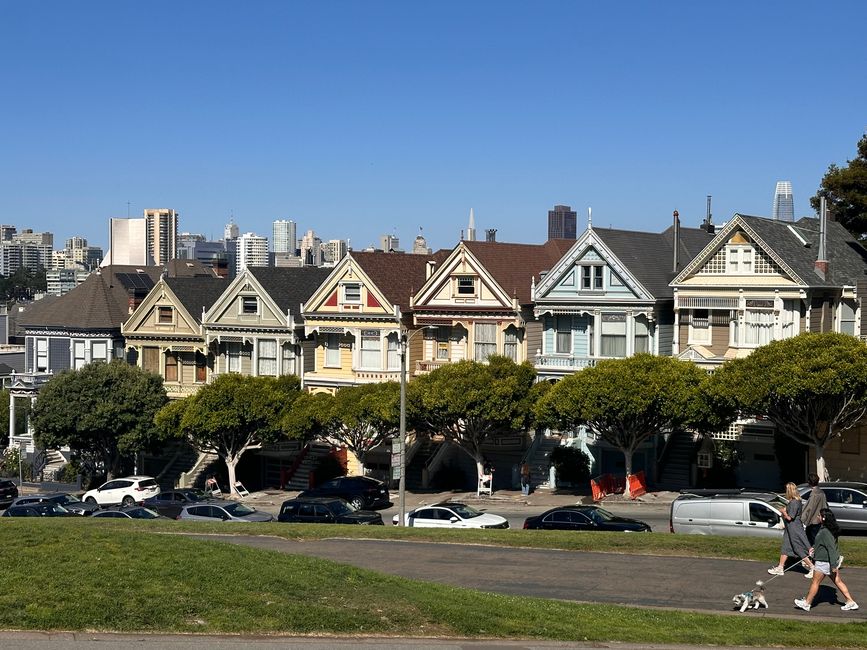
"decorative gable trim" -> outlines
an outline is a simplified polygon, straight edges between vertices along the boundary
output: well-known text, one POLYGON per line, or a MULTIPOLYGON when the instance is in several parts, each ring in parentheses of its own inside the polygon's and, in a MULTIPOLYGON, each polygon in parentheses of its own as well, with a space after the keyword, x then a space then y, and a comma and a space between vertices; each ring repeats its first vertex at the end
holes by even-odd
POLYGON ((122 334, 126 337, 134 336, 160 338, 169 338, 173 336, 187 337, 194 336, 196 332, 202 333, 203 329, 202 324, 188 312, 181 302, 161 277, 158 282, 134 311, 130 317, 121 327, 122 334), (142 329, 147 316, 158 307, 158 302, 169 302, 174 312, 173 331, 142 329), (178 332, 178 326, 182 322, 190 329, 189 333, 178 332))
MULTIPOLYGON (((366 314, 359 311, 355 313, 346 313, 328 312, 327 317, 378 318, 386 315, 392 319, 395 309, 386 298, 382 292, 365 272, 362 266, 352 257, 352 253, 348 253, 335 267, 325 280, 316 290, 302 307, 302 314, 306 317, 317 315, 318 310, 324 307, 337 307, 340 303, 340 284, 348 280, 362 285, 367 291, 367 299, 362 303, 367 307, 382 309, 386 314, 366 314)), ((363 304, 358 303, 359 307, 363 304)))
POLYGON ((205 326, 218 325, 222 316, 233 309, 238 299, 242 294, 255 295, 274 315, 287 316, 282 314, 280 308, 260 283, 246 268, 242 273, 233 280, 211 307, 203 315, 202 321, 205 326))

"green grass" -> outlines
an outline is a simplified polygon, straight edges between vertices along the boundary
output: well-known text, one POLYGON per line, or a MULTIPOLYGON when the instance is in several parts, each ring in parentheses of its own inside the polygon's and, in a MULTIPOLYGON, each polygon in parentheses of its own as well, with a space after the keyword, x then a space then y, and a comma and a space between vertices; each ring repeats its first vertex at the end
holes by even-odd
MULTIPOLYGON (((0 628, 137 632, 382 635, 535 638, 570 641, 574 640, 769 646, 863 647, 867 641, 867 624, 787 620, 655 610, 604 605, 585 605, 541 599, 499 595, 388 576, 331 562, 208 541, 143 532, 157 528, 134 522, 95 522, 83 520, 4 520, 0 524, 0 548, 7 549, 0 577, 0 628)), ((158 526, 168 530, 280 533, 287 537, 314 539, 339 533, 422 539, 442 539, 442 532, 352 527, 321 527, 269 525, 191 525, 165 521, 158 526)), ((487 543, 488 537, 526 539, 561 548, 556 536, 513 531, 478 533, 472 541, 487 543)), ((618 536, 632 538, 676 540, 660 534, 618 536)), ((600 535, 593 534, 587 545, 606 544, 600 535)), ((703 545, 707 540, 687 539, 703 545)), ((753 552, 748 544, 741 551, 753 552)))

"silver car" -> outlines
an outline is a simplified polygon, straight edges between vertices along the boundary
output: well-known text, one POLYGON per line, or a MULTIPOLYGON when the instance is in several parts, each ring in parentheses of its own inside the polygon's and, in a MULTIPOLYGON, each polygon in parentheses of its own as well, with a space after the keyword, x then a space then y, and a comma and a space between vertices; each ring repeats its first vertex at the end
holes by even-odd
POLYGON ((268 522, 273 520, 273 515, 264 512, 260 512, 253 508, 242 503, 220 501, 222 502, 208 502, 184 505, 176 518, 180 520, 211 521, 268 522))
MULTIPOLYGON (((828 506, 834 514, 842 530, 867 530, 867 483, 859 482, 833 482, 831 483, 819 483, 819 487, 825 495, 828 502, 828 506)), ((797 487, 803 499, 808 499, 810 494, 810 486, 803 484, 797 487)))

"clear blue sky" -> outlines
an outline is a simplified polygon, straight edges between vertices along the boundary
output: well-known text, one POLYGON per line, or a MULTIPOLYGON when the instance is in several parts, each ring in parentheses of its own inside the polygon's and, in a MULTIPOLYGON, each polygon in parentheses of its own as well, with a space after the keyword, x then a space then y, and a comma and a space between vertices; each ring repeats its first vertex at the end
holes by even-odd
POLYGON ((712 193, 715 222, 736 212, 769 215, 776 180, 793 181, 796 217, 812 213, 808 203, 829 163, 850 159, 867 125, 867 2, 467 2, 134 2, 130 1, 44 2, 0 0, 0 222, 54 232, 56 248, 74 234, 106 246, 109 216, 140 216, 143 208, 168 206, 181 212, 181 229, 219 237, 231 213, 242 230, 270 236, 273 219, 291 219, 325 239, 348 237, 358 249, 393 231, 406 248, 421 228, 433 248, 454 246, 473 207, 480 239, 485 228, 497 228, 500 241, 542 242, 547 236, 547 212, 556 202, 569 204, 579 211, 579 231, 592 205, 595 225, 661 231, 678 208, 684 225, 698 225, 705 213, 705 196, 712 193))

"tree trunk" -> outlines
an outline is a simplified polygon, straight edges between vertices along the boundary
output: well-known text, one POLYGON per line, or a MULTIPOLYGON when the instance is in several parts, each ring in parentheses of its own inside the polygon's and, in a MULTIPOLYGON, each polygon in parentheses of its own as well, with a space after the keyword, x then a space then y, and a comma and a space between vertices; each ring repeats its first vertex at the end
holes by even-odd
POLYGON ((824 457, 824 446, 819 444, 815 444, 816 464, 816 472, 821 482, 825 482, 829 481, 829 476, 824 457))
POLYGON ((624 496, 628 498, 631 494, 629 478, 632 474, 632 462, 634 450, 631 448, 623 449, 625 464, 625 470, 626 474, 625 481, 624 496))
POLYGON ((231 458, 228 456, 224 459, 227 467, 228 480, 229 484, 229 492, 230 496, 235 494, 236 471, 236 467, 240 459, 240 455, 237 455, 231 458))

